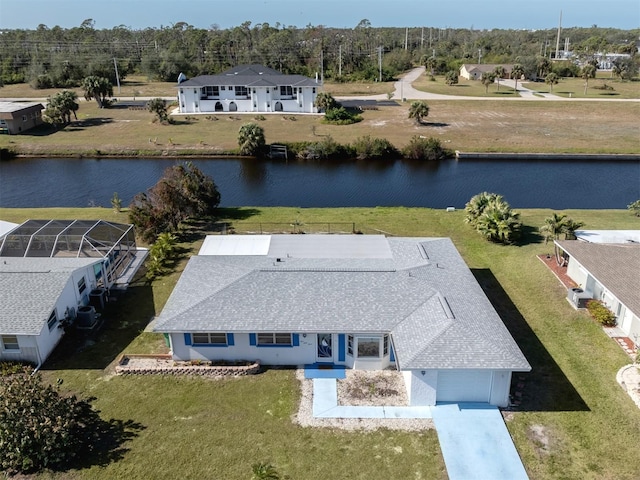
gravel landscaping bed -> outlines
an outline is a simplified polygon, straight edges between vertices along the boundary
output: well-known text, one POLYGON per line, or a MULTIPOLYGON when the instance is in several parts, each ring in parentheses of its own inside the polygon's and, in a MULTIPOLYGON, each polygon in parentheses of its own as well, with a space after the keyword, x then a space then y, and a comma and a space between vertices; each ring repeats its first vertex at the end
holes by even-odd
MULTIPOLYGON (((304 370, 298 369, 296 372, 296 378, 300 381, 301 387, 301 395, 299 408, 297 413, 293 415, 293 421, 298 424, 304 427, 323 427, 336 428, 348 430, 366 430, 370 431, 382 428, 392 430, 421 431, 435 428, 432 419, 386 419, 382 418, 376 419, 367 418, 363 419, 325 418, 317 418, 313 417, 312 403, 313 399, 313 380, 304 378, 304 370)), ((339 392, 339 402, 354 401, 356 400, 347 400, 346 396, 342 394, 342 400, 339 392)), ((389 398, 386 399, 377 401, 389 402, 389 398)), ((381 403, 378 405, 388 405, 388 403, 381 403)), ((404 384, 401 389, 404 391, 404 384)), ((353 402, 348 404, 355 405, 353 402)))
POLYGON ((408 399, 402 373, 395 370, 370 371, 346 369, 346 378, 337 381, 338 405, 363 406, 408 406, 408 399))

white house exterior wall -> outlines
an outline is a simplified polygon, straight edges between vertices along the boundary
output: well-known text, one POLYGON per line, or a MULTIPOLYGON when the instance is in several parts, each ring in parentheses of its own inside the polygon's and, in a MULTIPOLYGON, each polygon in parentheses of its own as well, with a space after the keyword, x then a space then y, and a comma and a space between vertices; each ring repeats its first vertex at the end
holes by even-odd
POLYGON ((405 381, 405 385, 410 406, 436 405, 436 402, 438 370, 427 370, 417 371, 413 370, 411 371, 403 371, 402 373, 405 381))
POLYGON ((178 102, 180 106, 180 113, 186 114, 191 113, 216 113, 216 104, 221 103, 223 112, 261 112, 265 113, 276 112, 276 102, 280 102, 283 106, 282 113, 317 113, 317 109, 314 105, 316 95, 312 92, 317 87, 297 87, 297 95, 281 97, 277 87, 248 87, 249 97, 236 97, 234 88, 230 86, 219 92, 219 98, 201 98, 201 89, 197 87, 179 87, 178 102), (237 110, 229 109, 233 102, 237 110))
POLYGON ((4 350, 3 345, 0 345, 0 361, 22 361, 36 364, 40 363, 40 357, 38 351, 37 337, 32 335, 29 336, 25 335, 17 335, 19 350, 4 350))

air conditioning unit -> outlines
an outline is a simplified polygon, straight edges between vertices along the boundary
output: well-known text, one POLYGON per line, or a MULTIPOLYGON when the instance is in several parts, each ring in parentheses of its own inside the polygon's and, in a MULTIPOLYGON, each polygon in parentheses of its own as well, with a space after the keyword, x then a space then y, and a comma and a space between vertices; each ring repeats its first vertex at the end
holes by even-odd
POLYGON ((568 289, 567 298, 570 303, 576 308, 585 308, 588 301, 592 299, 591 295, 583 290, 582 288, 575 287, 568 289))
POLYGON ((87 306, 82 306, 77 309, 76 328, 83 329, 90 329, 94 327, 97 320, 96 311, 94 306, 89 305, 87 306))

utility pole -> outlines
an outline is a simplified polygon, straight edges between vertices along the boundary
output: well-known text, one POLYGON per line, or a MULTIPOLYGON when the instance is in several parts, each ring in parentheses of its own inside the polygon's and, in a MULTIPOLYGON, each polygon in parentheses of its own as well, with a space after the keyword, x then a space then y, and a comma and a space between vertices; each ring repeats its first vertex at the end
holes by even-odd
POLYGON ((421 51, 423 51, 424 47, 424 27, 422 27, 421 30, 421 51))
POLYGON ((339 45, 339 77, 343 76, 342 75, 342 45, 339 45))
POLYGON ((121 92, 121 89, 120 84, 118 71, 117 66, 116 58, 115 57, 113 58, 114 64, 115 72, 117 83, 118 90, 118 94, 122 93, 121 92))
POLYGON ((408 48, 408 26, 405 31, 405 52, 408 48))
POLYGON ((324 71, 324 66, 323 53, 323 49, 321 49, 320 61, 321 65, 321 76, 320 81, 321 79, 321 85, 323 85, 324 71))
POLYGON ((555 58, 558 59, 559 57, 559 48, 561 32, 562 15, 562 11, 560 11, 560 17, 558 31, 557 36, 556 47, 555 58))
POLYGON ((382 46, 379 46, 378 49, 379 68, 379 82, 382 82, 382 46))
POLYGON ((482 53, 482 49, 480 47, 478 50, 478 64, 482 63, 481 62, 482 53))

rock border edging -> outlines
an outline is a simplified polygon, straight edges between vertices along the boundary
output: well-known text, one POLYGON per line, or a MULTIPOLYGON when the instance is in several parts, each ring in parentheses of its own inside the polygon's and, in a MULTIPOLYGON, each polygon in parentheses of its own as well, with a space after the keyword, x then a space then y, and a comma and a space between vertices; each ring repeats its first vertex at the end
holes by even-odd
POLYGON ((258 361, 248 365, 190 365, 186 363, 175 365, 171 355, 166 354, 154 355, 132 354, 123 354, 118 359, 115 369, 116 374, 121 375, 182 375, 211 377, 230 376, 239 376, 254 375, 259 373, 261 366, 258 361), (128 362, 133 359, 136 360, 143 360, 140 362, 128 362))

